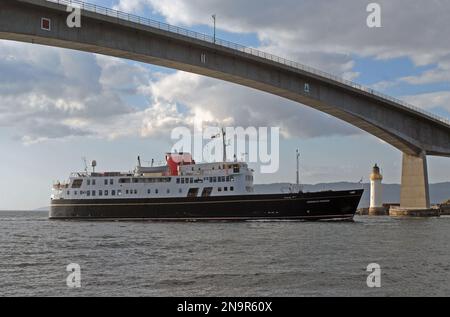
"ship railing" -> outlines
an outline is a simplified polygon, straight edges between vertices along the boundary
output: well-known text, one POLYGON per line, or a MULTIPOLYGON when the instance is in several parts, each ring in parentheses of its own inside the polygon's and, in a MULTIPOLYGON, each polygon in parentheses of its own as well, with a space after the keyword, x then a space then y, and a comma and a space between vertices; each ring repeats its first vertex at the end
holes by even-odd
POLYGON ((215 37, 176 26, 150 19, 89 3, 77 0, 47 0, 45 1, 66 5, 79 7, 80 9, 142 25, 173 33, 205 42, 215 45, 224 47, 277 63, 308 73, 337 82, 370 95, 389 101, 396 106, 401 106, 420 114, 441 122, 450 126, 450 119, 442 117, 399 99, 377 91, 373 89, 332 74, 269 53, 264 52, 254 48, 245 46, 215 37))
POLYGON ((78 178, 79 177, 88 177, 89 175, 88 173, 84 172, 74 172, 70 174, 70 177, 78 178))
POLYGON ((56 190, 60 190, 58 191, 62 190, 70 188, 69 187, 69 183, 65 183, 55 182, 53 185, 53 189, 56 190))

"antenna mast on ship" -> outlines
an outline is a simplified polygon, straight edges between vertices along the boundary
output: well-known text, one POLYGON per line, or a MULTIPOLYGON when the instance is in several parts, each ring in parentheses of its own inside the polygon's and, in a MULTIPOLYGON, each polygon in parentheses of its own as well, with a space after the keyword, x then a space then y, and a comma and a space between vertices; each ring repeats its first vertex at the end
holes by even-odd
POLYGON ((84 169, 86 174, 88 174, 88 170, 87 161, 86 157, 82 157, 82 159, 84 163, 84 169))
POLYGON ((224 128, 222 128, 222 134, 223 150, 223 162, 226 162, 227 158, 226 147, 227 146, 226 143, 226 133, 224 128))
POLYGON ((220 133, 213 136, 210 138, 215 139, 219 137, 222 137, 223 155, 223 162, 226 162, 227 158, 227 154, 226 149, 227 146, 226 141, 226 133, 224 128, 221 128, 221 132, 220 133))

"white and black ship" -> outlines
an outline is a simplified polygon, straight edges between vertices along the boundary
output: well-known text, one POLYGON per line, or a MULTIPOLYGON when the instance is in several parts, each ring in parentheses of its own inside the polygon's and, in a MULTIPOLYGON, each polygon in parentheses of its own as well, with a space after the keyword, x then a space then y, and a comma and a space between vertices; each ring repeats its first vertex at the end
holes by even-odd
POLYGON ((166 165, 157 167, 143 167, 138 158, 138 165, 133 172, 126 173, 116 172, 99 173, 94 171, 90 172, 73 173, 66 183, 57 182, 53 187, 49 217, 53 219, 69 219, 100 220, 105 219, 138 220, 185 221, 203 221, 284 220, 349 220, 353 219, 364 190, 309 192, 303 192, 296 186, 286 193, 274 194, 255 194, 253 184, 253 170, 244 162, 228 162, 197 164, 189 153, 170 153, 166 155, 166 165))

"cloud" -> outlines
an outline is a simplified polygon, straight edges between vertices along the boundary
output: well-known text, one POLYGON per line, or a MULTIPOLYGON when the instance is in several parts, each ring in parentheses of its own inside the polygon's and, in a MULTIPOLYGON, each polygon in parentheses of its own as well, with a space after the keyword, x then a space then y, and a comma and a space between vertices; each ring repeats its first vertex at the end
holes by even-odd
POLYGON ((206 124, 223 126, 262 127, 280 127, 284 137, 300 137, 307 138, 334 135, 350 135, 360 133, 360 131, 337 119, 282 98, 233 84, 183 72, 177 72, 152 83, 145 90, 153 96, 153 106, 147 110, 145 120, 146 124, 145 135, 153 134, 155 130, 163 128, 162 121, 167 128, 186 125, 192 126, 196 117, 201 117, 206 124))
POLYGON ((181 126, 192 126, 196 118, 200 117, 206 120, 205 124, 235 126, 279 126, 286 137, 298 136, 307 138, 331 135, 352 135, 360 131, 329 116, 275 96, 229 83, 183 72, 163 73, 152 73, 141 64, 127 62, 119 59, 39 46, 6 42, 0 42, 0 70, 4 75, 0 81, 0 126, 13 128, 16 132, 16 138, 27 144, 31 144, 52 139, 62 139, 74 137, 91 137, 113 139, 126 136, 145 137, 169 137, 172 129, 181 126), (149 100, 145 108, 136 108, 127 104, 125 95, 139 95, 149 100))
POLYGON ((422 108, 430 110, 436 108, 442 108, 450 114, 450 91, 439 91, 437 92, 420 94, 402 97, 408 102, 419 106, 422 108))
POLYGON ((400 78, 400 81, 405 82, 412 85, 420 85, 438 83, 446 82, 449 83, 450 81, 450 54, 446 55, 448 56, 443 56, 435 66, 433 69, 424 72, 418 75, 414 76, 408 76, 400 78))
MULTIPOLYGON (((111 137, 117 134, 114 130, 113 120, 117 120, 121 117, 126 117, 138 111, 124 102, 121 95, 124 91, 135 92, 138 86, 147 80, 148 73, 140 66, 134 66, 116 59, 65 50, 33 45, 1 41, 0 46, 0 71, 2 75, 0 79, 0 126, 14 128, 17 138, 29 143, 51 139, 61 139, 73 136, 111 137)), ((121 132, 136 133, 127 128, 121 132)))

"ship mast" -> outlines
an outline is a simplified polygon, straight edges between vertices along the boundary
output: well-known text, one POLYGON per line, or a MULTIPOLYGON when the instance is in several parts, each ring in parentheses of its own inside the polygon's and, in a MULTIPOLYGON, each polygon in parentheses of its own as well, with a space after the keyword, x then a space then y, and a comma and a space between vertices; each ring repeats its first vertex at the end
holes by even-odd
POLYGON ((226 162, 227 158, 226 147, 226 133, 224 128, 222 128, 222 135, 223 151, 223 162, 226 162))
POLYGON ((88 170, 87 161, 86 157, 82 157, 82 160, 84 164, 84 169, 86 174, 88 174, 88 170))
POLYGON ((226 162, 227 158, 227 154, 226 149, 227 146, 226 141, 226 133, 224 128, 221 128, 221 132, 211 137, 211 139, 215 139, 221 137, 222 137, 223 155, 223 162, 226 162))

